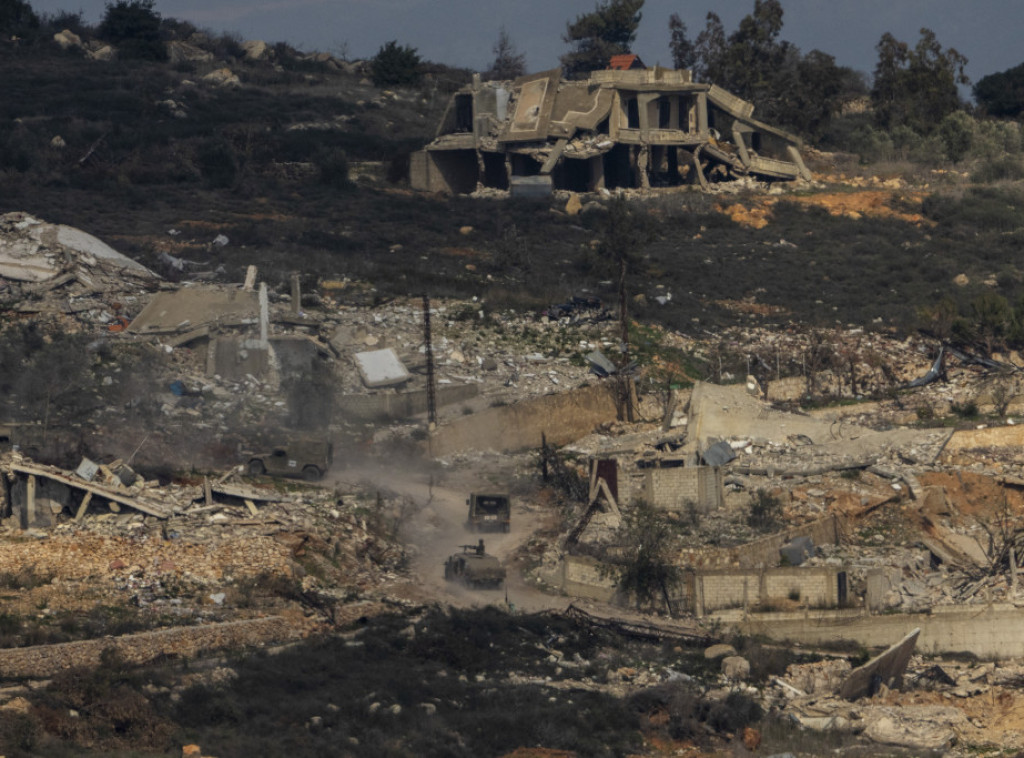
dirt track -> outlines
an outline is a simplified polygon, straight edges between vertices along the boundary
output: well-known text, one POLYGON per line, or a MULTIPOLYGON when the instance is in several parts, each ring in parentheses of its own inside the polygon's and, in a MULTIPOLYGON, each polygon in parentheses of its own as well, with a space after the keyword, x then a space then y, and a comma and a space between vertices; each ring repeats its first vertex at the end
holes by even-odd
POLYGON ((478 534, 467 529, 467 497, 474 487, 495 490, 494 486, 472 471, 446 471, 444 485, 434 484, 430 471, 414 467, 371 466, 331 473, 333 478, 350 482, 356 479, 377 483, 381 488, 409 498, 415 505, 413 514, 400 533, 412 556, 410 584, 399 594, 426 602, 436 602, 465 607, 509 602, 518 609, 529 611, 564 608, 567 603, 565 598, 545 594, 528 586, 514 569, 508 557, 533 534, 533 522, 522 503, 513 497, 510 531, 478 534), (498 557, 510 570, 504 587, 499 589, 469 589, 444 579, 443 566, 446 559, 463 545, 476 543, 479 538, 484 538, 487 552, 498 557))

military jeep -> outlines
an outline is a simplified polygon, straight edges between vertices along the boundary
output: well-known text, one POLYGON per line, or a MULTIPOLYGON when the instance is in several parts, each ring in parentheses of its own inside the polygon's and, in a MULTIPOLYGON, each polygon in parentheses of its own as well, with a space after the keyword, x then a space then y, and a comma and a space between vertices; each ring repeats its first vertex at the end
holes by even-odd
POLYGON ((509 495, 502 493, 473 493, 467 500, 468 511, 467 526, 470 530, 478 532, 488 530, 508 532, 510 528, 510 514, 511 508, 509 495))
POLYGON ((250 454, 246 469, 251 476, 265 475, 301 478, 307 481, 316 481, 322 478, 330 467, 333 460, 333 446, 330 442, 305 440, 290 442, 274 448, 270 452, 250 454))
POLYGON ((477 545, 462 545, 462 552, 451 555, 444 564, 444 576, 446 580, 461 583, 470 588, 499 588, 506 578, 506 570, 497 557, 485 553, 484 540, 480 539, 477 545))

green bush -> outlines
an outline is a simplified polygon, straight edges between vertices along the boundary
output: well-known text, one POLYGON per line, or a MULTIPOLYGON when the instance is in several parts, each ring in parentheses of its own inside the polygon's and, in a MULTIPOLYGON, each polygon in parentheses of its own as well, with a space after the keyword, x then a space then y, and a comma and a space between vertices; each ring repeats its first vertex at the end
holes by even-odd
POLYGON ((379 87, 394 86, 411 86, 420 82, 421 74, 420 68, 421 60, 415 49, 409 46, 399 46, 396 40, 391 40, 381 47, 376 55, 371 61, 371 78, 375 86, 379 87))

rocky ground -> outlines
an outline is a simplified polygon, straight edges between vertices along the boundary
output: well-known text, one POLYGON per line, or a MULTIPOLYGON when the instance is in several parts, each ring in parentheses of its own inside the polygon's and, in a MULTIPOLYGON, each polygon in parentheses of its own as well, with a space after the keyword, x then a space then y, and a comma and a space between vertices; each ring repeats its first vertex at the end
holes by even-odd
MULTIPOLYGON (((254 498, 208 497, 204 484, 242 462, 239 447, 223 443, 216 455, 171 433, 147 431, 131 402, 121 402, 90 420, 91 454, 114 467, 114 455, 179 461, 186 472, 136 482, 131 493, 166 508, 169 518, 98 506, 77 520, 73 507, 61 511, 53 528, 22 530, 9 518, 0 535, 0 639, 6 649, 35 648, 114 635, 141 635, 166 627, 226 630, 235 622, 268 622, 245 643, 255 645, 330 635, 387 613, 419 619, 426 605, 471 609, 490 604, 512 613, 563 613, 571 599, 541 592, 536 574, 581 512, 538 483, 536 457, 465 452, 428 463, 415 455, 423 435, 423 418, 389 425, 355 425, 345 439, 360 439, 317 486, 237 475, 223 481, 250 488, 254 498), (516 498, 512 532, 488 537, 488 549, 512 569, 505 590, 471 593, 443 581, 441 563, 465 541, 465 496, 480 487, 509 489, 516 498)), ((639 382, 640 422, 609 424, 573 447, 584 455, 631 436, 684 440, 693 418, 688 390, 677 390, 674 414, 665 377, 730 383, 745 378, 721 367, 745 364, 750 397, 793 413, 787 434, 721 432, 738 457, 726 468, 726 508, 678 528, 683 547, 739 545, 759 535, 747 519, 753 494, 767 491, 779 500, 779 526, 841 512, 850 527, 841 545, 820 547, 809 563, 846 564, 856 596, 871 571, 883 570, 890 581, 883 607, 891 612, 993 602, 1024 603, 1019 586, 991 553, 990 533, 1021 521, 1023 469, 1013 441, 1022 407, 1016 354, 981 363, 964 354, 948 357, 942 379, 910 390, 905 385, 927 373, 939 349, 932 341, 848 328, 776 331, 751 327, 688 335, 651 328, 635 346, 647 364, 639 382), (958 560, 934 567, 923 537, 949 546, 958 560), (835 429, 833 445, 810 439, 799 424, 835 429), (842 361, 823 361, 823 346, 842 361)), ((710 658, 707 702, 725 702, 737 692, 809 730, 914 750, 1021 749, 1016 665, 913 659, 904 689, 852 704, 831 698, 846 658, 825 656, 835 662, 774 673, 785 685, 710 658)), ((53 327, 99 333, 112 350, 142 351, 154 359, 151 417, 153 429, 204 428, 223 442, 241 427, 277 424, 289 410, 280 384, 263 376, 234 381, 207 374, 199 353, 165 338, 142 338, 124 330, 118 314, 133 318, 155 284, 140 272, 136 282, 109 271, 110 262, 45 241, 56 276, 48 286, 7 280, 4 291, 13 308, 53 327), (180 380, 189 392, 172 392, 171 380, 180 380)), ((565 303, 531 314, 497 310, 482 302, 434 300, 433 345, 438 384, 474 385, 474 396, 440 410, 440 425, 486 409, 596 382, 588 354, 614 355, 618 328, 605 304, 565 303)), ((271 293, 276 329, 306 334, 322 346, 344 393, 366 392, 352 356, 355 351, 392 347, 412 374, 411 389, 425 385, 421 300, 409 299, 364 306, 354 302, 359 282, 303 296, 298 324, 288 292, 271 293)), ((690 675, 670 665, 597 665, 582 655, 567 659, 548 644, 552 673, 505 673, 507 685, 594 692, 627 699, 690 675)), ((33 714, 34 694, 48 686, 30 675, 6 681, 0 713, 33 714)), ((651 738, 649 755, 702 747, 670 738, 664 751, 651 738)), ((159 655, 159 643, 124 650, 151 664, 159 655)), ((712 728, 719 746, 744 740, 743 731, 712 728)), ((112 368, 108 384, 128 388, 112 368)), ((27 219, 5 217, 9 232, 27 219)), ((215 665, 206 681, 229 675, 215 665)), ((645 711, 656 727, 660 705, 645 711)), ((0 467, 25 460, 7 453, 0 467)))

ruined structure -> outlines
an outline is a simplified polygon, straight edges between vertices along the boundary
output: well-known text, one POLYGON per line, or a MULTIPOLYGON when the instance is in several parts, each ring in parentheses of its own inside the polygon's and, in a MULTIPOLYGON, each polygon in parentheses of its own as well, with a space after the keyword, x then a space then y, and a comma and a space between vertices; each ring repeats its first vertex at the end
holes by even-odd
POLYGON ((521 194, 545 194, 556 189, 584 192, 620 188, 643 188, 697 184, 706 189, 709 183, 749 176, 765 180, 811 179, 799 153, 799 138, 752 118, 753 105, 714 85, 693 82, 691 71, 657 68, 595 71, 584 81, 563 80, 560 69, 524 76, 511 82, 478 80, 453 95, 433 142, 412 155, 411 180, 413 188, 432 192, 470 193, 480 185, 521 194))

